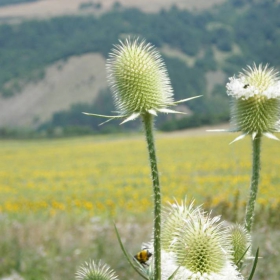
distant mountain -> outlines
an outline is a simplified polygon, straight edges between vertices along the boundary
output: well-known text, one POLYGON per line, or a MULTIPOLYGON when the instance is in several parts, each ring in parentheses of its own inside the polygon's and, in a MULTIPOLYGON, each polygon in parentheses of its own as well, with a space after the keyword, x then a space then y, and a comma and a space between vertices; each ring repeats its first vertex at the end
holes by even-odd
MULTIPOLYGON (((113 45, 130 35, 146 39, 157 47, 163 54, 174 90, 175 98, 179 99, 202 94, 204 98, 188 103, 188 107, 182 109, 190 113, 188 118, 178 119, 168 116, 160 119, 158 124, 162 129, 169 130, 228 120, 228 99, 225 93, 225 86, 228 76, 236 74, 249 63, 268 63, 276 68, 280 66, 278 51, 280 47, 279 35, 280 29, 280 4, 273 0, 256 1, 231 0, 210 9, 197 11, 180 10, 175 6, 157 13, 144 13, 134 8, 127 9, 115 4, 114 10, 95 16, 91 14, 75 16, 65 16, 24 21, 19 23, 0 24, 0 94, 0 127, 21 127, 25 126, 34 128, 81 125, 91 126, 95 130, 100 129, 95 122, 91 124, 77 113, 83 110, 102 111, 102 105, 109 110, 113 108, 112 104, 107 106, 111 99, 99 99, 100 93, 106 93, 105 60, 113 45)), ((37 4, 49 2, 43 0, 37 4)))

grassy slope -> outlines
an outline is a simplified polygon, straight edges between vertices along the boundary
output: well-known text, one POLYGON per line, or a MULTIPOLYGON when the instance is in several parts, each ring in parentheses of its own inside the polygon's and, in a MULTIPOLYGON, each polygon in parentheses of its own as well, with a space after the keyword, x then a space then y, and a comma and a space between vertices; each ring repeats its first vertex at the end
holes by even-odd
POLYGON ((11 98, 0 98, 0 126, 34 126, 47 120, 51 117, 54 112, 62 110, 69 109, 71 104, 82 102, 92 102, 100 89, 106 87, 105 60, 100 54, 86 54, 79 57, 73 57, 66 61, 60 61, 47 68, 45 78, 37 83, 30 83, 25 85, 21 93, 11 98))

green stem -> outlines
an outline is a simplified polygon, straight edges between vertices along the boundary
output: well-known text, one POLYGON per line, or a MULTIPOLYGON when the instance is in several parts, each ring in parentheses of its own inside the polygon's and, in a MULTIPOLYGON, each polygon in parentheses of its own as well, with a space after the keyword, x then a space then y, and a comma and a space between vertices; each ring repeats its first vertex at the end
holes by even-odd
POLYGON ((154 200, 154 276, 153 280, 161 280, 161 195, 159 179, 159 175, 157 165, 157 161, 156 156, 154 139, 153 134, 153 116, 147 112, 143 117, 143 121, 146 135, 146 139, 148 146, 149 157, 152 177, 153 184, 154 200))
POLYGON ((260 174, 260 163, 261 141, 261 135, 257 135, 255 139, 253 140, 252 141, 252 148, 253 152, 252 159, 252 174, 251 179, 250 194, 246 209, 245 226, 249 233, 250 232, 251 232, 252 227, 254 218, 254 211, 256 200, 258 189, 260 174))

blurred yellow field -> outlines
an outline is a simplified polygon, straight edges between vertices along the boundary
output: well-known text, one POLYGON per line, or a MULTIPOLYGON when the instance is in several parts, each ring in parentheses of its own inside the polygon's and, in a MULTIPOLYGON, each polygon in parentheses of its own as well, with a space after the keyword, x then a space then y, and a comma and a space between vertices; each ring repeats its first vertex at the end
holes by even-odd
MULTIPOLYGON (((114 216, 123 213, 134 215, 152 212, 152 191, 148 159, 144 137, 138 135, 130 136, 120 136, 92 137, 54 140, 0 141, 0 212, 10 215, 25 215, 33 213, 42 215, 54 215, 60 212, 76 214, 82 213, 91 215, 114 216)), ((236 191, 240 192, 241 204, 245 202, 249 191, 251 160, 251 149, 250 140, 246 139, 230 145, 229 144, 238 134, 221 135, 209 134, 189 137, 187 133, 182 136, 158 134, 156 143, 163 197, 163 201, 170 201, 174 198, 179 200, 186 196, 190 199, 195 199, 198 205, 207 201, 207 206, 215 206, 222 202, 232 204, 236 191)), ((278 158, 280 143, 276 141, 264 139, 262 150, 262 168, 258 204, 275 208, 280 201, 279 193, 280 177, 280 162, 278 158)))

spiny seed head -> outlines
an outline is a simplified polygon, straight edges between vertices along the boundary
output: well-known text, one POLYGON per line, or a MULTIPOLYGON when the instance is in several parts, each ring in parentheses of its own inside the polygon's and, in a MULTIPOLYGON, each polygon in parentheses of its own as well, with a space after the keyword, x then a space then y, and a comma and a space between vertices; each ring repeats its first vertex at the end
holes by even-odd
MULTIPOLYGON (((166 207, 163 215, 162 228, 161 261, 162 259, 162 280, 168 280, 173 275, 173 280, 244 280, 237 267, 233 262, 233 254, 231 236, 225 227, 223 222, 220 221, 220 217, 211 218, 206 212, 202 211, 201 207, 193 207, 193 203, 187 206, 186 199, 180 203, 176 202, 166 207), (176 270, 175 276, 173 274, 176 270)), ((152 242, 142 245, 153 253, 153 239, 152 242)), ((152 261, 149 267, 150 275, 153 275, 154 264, 152 261)))
POLYGON ((108 75, 109 84, 113 92, 115 104, 119 111, 123 114, 129 115, 135 113, 143 113, 148 111, 161 109, 165 108, 173 102, 173 92, 167 72, 166 68, 160 55, 156 49, 150 44, 137 39, 132 41, 128 40, 117 45, 115 47, 109 55, 106 66, 108 75))
POLYGON ((280 115, 280 86, 279 73, 272 68, 268 68, 268 65, 264 66, 260 65, 257 67, 254 63, 253 67, 249 66, 240 73, 238 77, 231 77, 229 82, 226 86, 228 95, 233 97, 231 115, 232 124, 238 128, 241 131, 247 134, 251 134, 255 133, 258 134, 275 132, 278 128, 277 121, 279 121, 280 115))
POLYGON ((113 270, 111 270, 109 266, 100 262, 97 264, 93 261, 89 261, 91 262, 85 262, 85 264, 79 268, 77 272, 76 273, 76 279, 79 280, 118 280, 118 278, 113 270))
POLYGON ((238 224, 236 224, 227 228, 227 231, 232 244, 233 250, 233 260, 236 265, 239 262, 242 257, 245 259, 249 257, 250 257, 250 252, 251 252, 250 248, 251 244, 251 238, 249 234, 246 229, 242 226, 238 224), (245 254, 246 250, 248 252, 245 254))
POLYGON ((183 228, 180 242, 178 242, 177 251, 178 262, 194 273, 198 273, 210 275, 213 273, 219 273, 223 268, 230 257, 231 248, 230 243, 227 237, 220 221, 219 222, 219 217, 210 218, 208 215, 197 212, 199 213, 194 217, 185 221, 185 227, 183 228))

